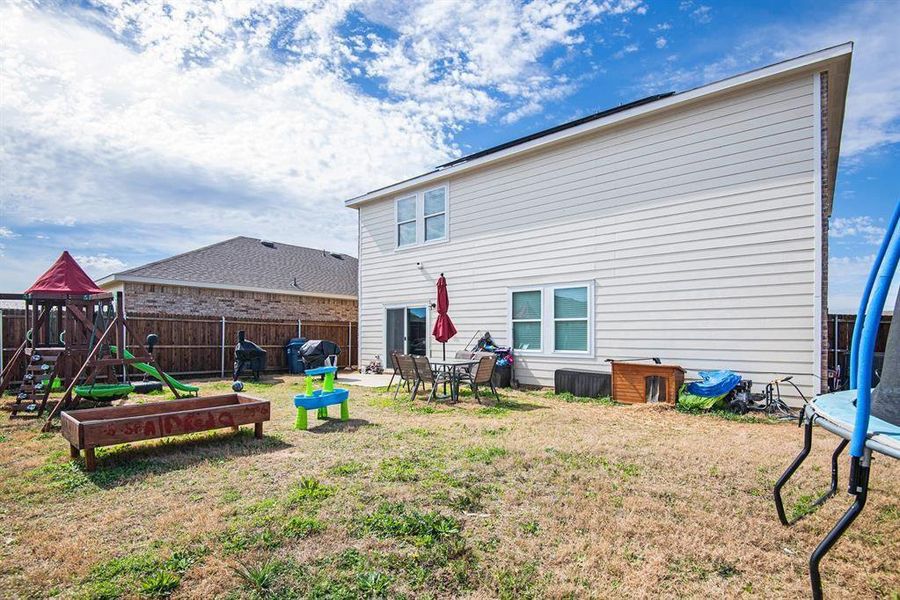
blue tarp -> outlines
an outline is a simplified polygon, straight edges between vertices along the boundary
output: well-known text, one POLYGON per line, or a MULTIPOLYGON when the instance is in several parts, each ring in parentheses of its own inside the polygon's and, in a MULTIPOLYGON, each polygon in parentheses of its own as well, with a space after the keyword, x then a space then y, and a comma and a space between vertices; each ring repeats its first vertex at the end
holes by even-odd
POLYGON ((716 371, 700 371, 699 374, 703 381, 690 382, 687 386, 687 391, 691 394, 704 397, 715 397, 724 395, 731 391, 741 380, 741 376, 729 370, 720 370, 716 371))

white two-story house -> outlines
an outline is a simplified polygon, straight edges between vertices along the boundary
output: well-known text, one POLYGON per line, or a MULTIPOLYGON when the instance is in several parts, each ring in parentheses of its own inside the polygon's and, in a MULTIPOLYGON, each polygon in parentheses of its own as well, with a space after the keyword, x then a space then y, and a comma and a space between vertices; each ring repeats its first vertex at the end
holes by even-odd
POLYGON ((479 332, 489 331, 496 342, 516 349, 515 377, 523 384, 552 385, 556 369, 608 370, 606 359, 657 357, 687 369, 689 378, 704 369, 730 369, 761 383, 780 375, 792 375, 806 393, 820 389, 824 372, 823 317, 827 315, 827 228, 833 197, 852 47, 850 43, 806 55, 684 92, 656 96, 587 117, 461 158, 422 175, 347 200, 359 217, 359 311, 361 364, 395 350, 438 356, 441 348, 431 337, 436 280, 442 272, 448 280, 451 317, 460 333, 447 345, 448 354, 463 347, 479 332))

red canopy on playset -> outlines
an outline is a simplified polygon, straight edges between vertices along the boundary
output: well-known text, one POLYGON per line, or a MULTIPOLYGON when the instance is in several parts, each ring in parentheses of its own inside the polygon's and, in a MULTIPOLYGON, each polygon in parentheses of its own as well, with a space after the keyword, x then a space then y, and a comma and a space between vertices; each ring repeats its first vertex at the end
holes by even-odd
POLYGON ((24 293, 33 296, 48 295, 88 295, 105 293, 82 269, 68 251, 64 251, 53 265, 31 285, 24 293))

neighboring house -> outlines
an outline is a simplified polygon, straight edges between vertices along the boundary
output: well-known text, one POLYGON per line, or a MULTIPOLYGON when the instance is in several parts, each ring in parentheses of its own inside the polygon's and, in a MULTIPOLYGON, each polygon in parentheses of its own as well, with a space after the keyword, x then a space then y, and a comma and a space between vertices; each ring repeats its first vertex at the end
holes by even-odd
POLYGON ((359 215, 361 363, 378 354, 423 348, 434 357, 441 347, 431 339, 435 280, 444 272, 448 281, 451 316, 460 333, 447 345, 448 354, 464 346, 476 332, 490 331, 496 343, 515 347, 517 377, 521 383, 552 385, 555 370, 565 368, 607 370, 605 359, 654 357, 686 367, 692 377, 701 369, 732 369, 762 384, 776 375, 793 375, 806 393, 819 388, 825 359, 823 315, 827 315, 827 223, 831 212, 852 46, 847 43, 681 93, 656 96, 587 117, 453 161, 432 171, 346 201, 359 215))
POLYGON ((111 291, 124 290, 126 307, 129 311, 141 312, 252 318, 322 321, 355 321, 357 316, 358 259, 343 254, 244 237, 237 237, 225 241, 108 276, 97 281, 101 288, 111 291))

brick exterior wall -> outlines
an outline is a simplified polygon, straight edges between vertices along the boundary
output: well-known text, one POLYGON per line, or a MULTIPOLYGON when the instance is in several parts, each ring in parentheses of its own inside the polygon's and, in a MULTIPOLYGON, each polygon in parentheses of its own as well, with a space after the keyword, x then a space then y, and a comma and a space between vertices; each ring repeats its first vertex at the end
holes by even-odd
POLYGON ((192 287, 124 282, 125 303, 128 311, 184 315, 219 316, 235 319, 245 318, 320 321, 356 321, 358 317, 356 300, 331 299, 281 294, 198 288, 192 287))
POLYGON ((829 231, 829 224, 830 212, 828 208, 828 200, 832 193, 828 186, 829 179, 828 133, 828 73, 823 71, 820 75, 820 94, 821 116, 820 130, 821 140, 821 198, 823 214, 822 219, 822 276, 821 303, 822 327, 821 367, 820 371, 821 379, 821 392, 827 385, 827 378, 829 358, 828 311, 829 231))

